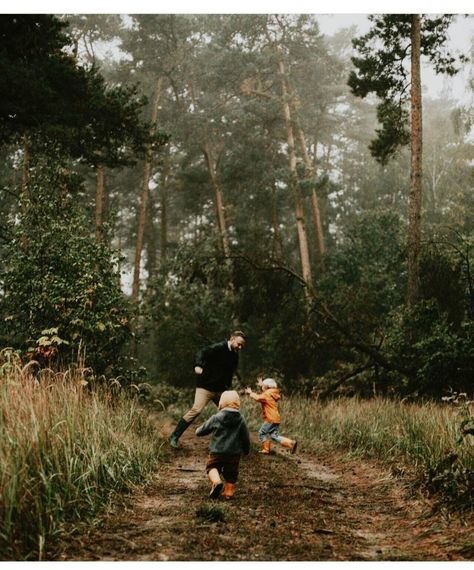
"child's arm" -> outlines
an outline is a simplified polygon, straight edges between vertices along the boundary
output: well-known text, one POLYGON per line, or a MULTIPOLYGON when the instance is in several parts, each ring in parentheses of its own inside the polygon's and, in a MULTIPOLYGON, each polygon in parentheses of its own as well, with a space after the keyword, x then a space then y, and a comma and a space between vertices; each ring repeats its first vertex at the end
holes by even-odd
POLYGON ((215 415, 210 417, 207 421, 196 429, 195 434, 198 436, 204 436, 210 434, 216 428, 215 419, 215 415))
POLYGON ((245 391, 246 395, 247 394, 253 399, 259 402, 267 400, 264 394, 265 393, 260 394, 256 393, 251 390, 251 388, 246 388, 245 391))

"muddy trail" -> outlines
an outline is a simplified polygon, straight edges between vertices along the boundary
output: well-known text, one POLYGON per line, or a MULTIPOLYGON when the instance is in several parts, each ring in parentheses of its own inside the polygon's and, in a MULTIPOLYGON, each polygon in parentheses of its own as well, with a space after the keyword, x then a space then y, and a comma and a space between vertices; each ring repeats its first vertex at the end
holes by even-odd
MULTIPOLYGON (((259 455, 255 444, 250 455, 242 460, 240 477, 233 500, 208 499, 209 488, 205 472, 208 438, 197 438, 192 428, 181 437, 182 449, 170 453, 147 487, 134 493, 111 511, 99 525, 75 530, 55 543, 47 556, 48 560, 87 561, 271 561, 440 561, 473 559, 472 523, 434 514, 430 502, 410 493, 402 481, 372 462, 345 459, 334 455, 321 457, 306 453, 301 445, 294 456, 274 445, 270 456, 259 455)), ((171 433, 172 425, 160 427, 164 437, 171 433)))

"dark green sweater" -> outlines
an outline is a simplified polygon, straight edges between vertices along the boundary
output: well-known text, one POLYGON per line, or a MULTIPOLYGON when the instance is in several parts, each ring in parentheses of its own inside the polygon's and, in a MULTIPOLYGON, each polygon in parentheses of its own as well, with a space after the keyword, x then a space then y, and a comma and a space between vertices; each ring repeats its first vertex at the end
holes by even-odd
POLYGON ((203 436, 213 433, 209 446, 210 453, 215 454, 242 454, 247 455, 250 450, 250 438, 248 429, 244 419, 238 410, 231 410, 225 409, 212 416, 202 425, 196 429, 196 435, 203 436))

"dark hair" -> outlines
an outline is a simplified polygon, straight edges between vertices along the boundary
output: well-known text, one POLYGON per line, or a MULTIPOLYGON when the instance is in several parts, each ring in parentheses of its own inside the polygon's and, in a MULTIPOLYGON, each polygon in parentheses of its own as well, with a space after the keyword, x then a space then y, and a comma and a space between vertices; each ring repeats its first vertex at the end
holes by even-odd
POLYGON ((242 337, 245 341, 246 337, 245 333, 239 330, 235 330, 237 331, 233 331, 230 336, 231 338, 234 337, 242 337))

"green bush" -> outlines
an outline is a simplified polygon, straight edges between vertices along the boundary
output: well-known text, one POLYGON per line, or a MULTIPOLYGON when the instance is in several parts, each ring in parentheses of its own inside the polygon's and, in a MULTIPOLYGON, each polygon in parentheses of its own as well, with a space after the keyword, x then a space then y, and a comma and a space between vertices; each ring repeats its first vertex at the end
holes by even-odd
POLYGON ((10 224, 12 237, 1 273, 0 319, 0 337, 4 346, 11 346, 26 351, 41 337, 43 330, 55 328, 60 338, 68 343, 62 345, 59 356, 63 363, 74 361, 79 353, 98 372, 103 372, 111 362, 116 361, 121 348, 130 336, 129 315, 126 300, 121 290, 116 255, 103 243, 96 243, 86 217, 79 207, 81 184, 61 164, 59 157, 55 163, 40 159, 32 171, 27 191, 22 197, 18 219, 10 224))

